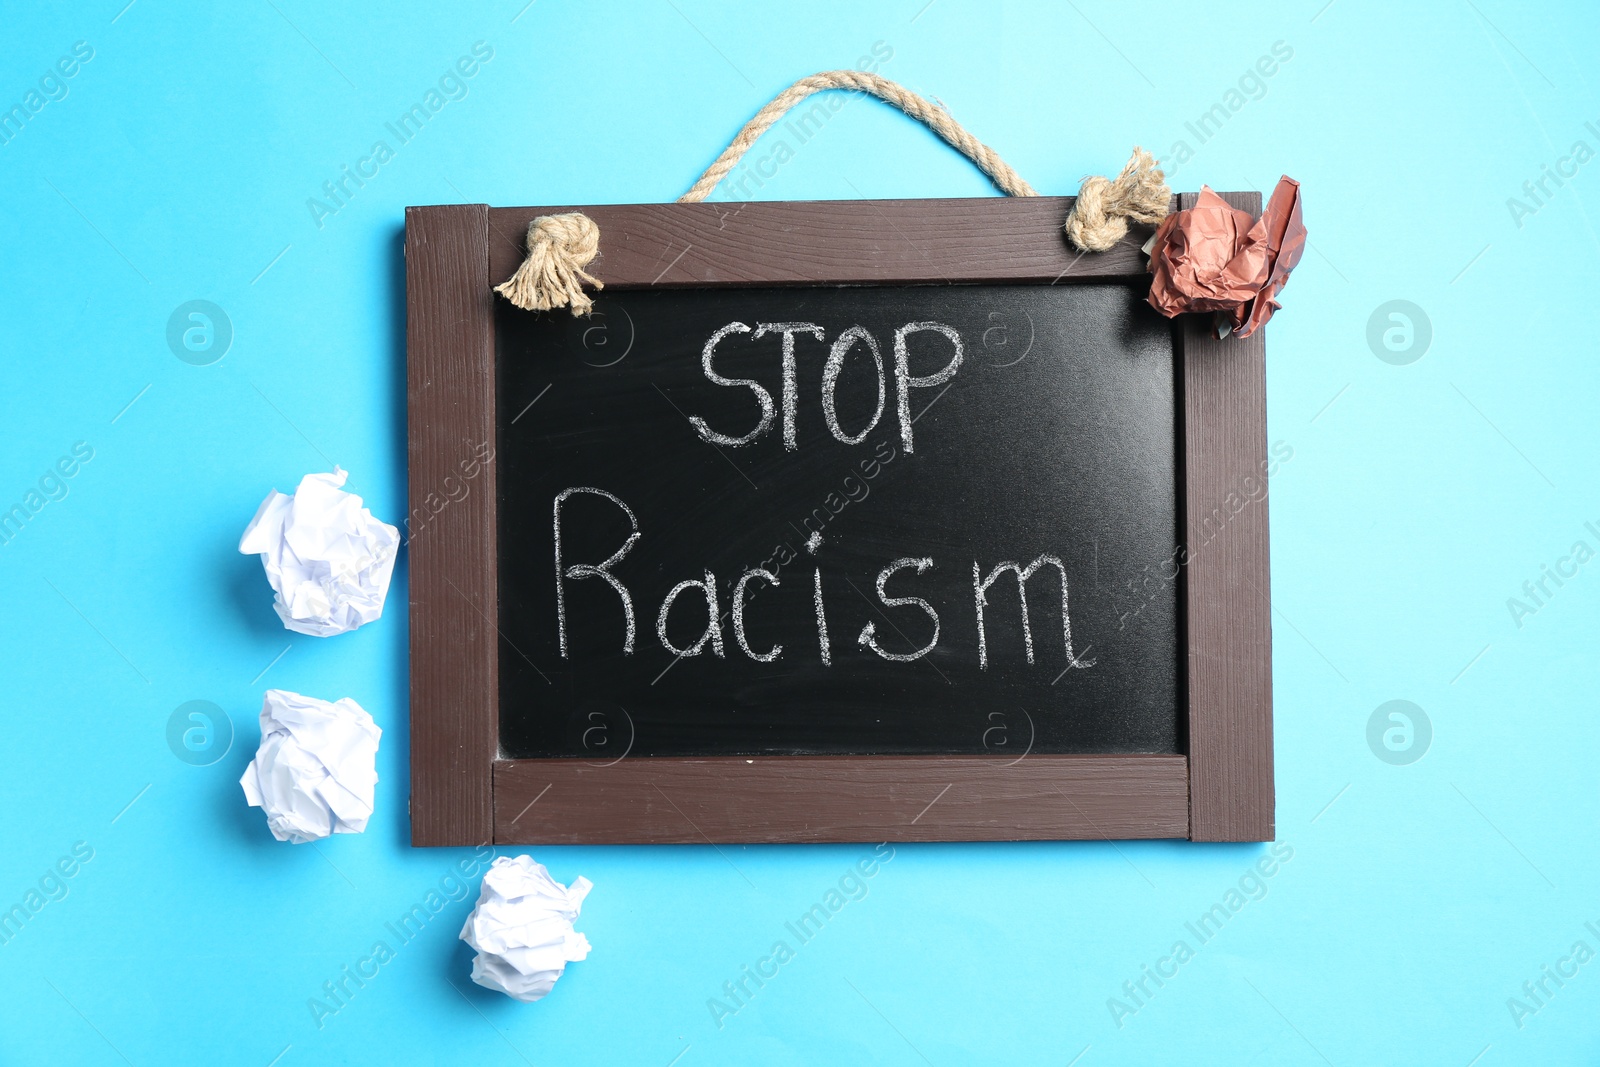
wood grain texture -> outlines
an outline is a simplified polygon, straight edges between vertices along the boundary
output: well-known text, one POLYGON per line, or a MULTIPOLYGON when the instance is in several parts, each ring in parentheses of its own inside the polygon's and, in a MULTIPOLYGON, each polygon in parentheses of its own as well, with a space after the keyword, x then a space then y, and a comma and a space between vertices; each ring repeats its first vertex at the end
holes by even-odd
POLYGON ((588 270, 611 288, 847 284, 941 284, 981 282, 1084 282, 1146 277, 1142 247, 1153 228, 1135 225, 1119 244, 1105 253, 1083 254, 1068 246, 1062 230, 1072 197, 958 199, 562 206, 490 209, 490 275, 497 283, 509 277, 524 258, 526 225, 536 216, 581 210, 600 227, 600 256, 588 270))
MULTIPOLYGON (((1198 841, 1270 841, 1274 835, 1271 639, 1266 452, 1265 329, 1248 338, 1214 339, 1209 315, 1185 315, 1177 322, 1184 425, 1186 588, 1191 816, 1189 836, 1198 841)), ((1258 216, 1262 207, 1259 193, 1221 194, 1233 206, 1258 216)), ((1192 207, 1196 194, 1183 194, 1181 207, 1192 207)))
POLYGON ((497 844, 602 843, 770 843, 1171 838, 1184 836, 1189 825, 1185 757, 1153 755, 1087 756, 1032 756, 1015 762, 987 757, 798 757, 673 759, 641 758, 601 764, 574 759, 502 761, 495 764, 495 840, 497 844))
POLYGON ((497 574, 494 465, 486 463, 464 498, 453 500, 450 487, 462 484, 461 465, 495 443, 495 406, 491 288, 488 276, 487 208, 479 206, 409 208, 406 214, 408 439, 411 699, 412 844, 421 846, 487 843, 492 839, 491 766, 497 752, 497 574))

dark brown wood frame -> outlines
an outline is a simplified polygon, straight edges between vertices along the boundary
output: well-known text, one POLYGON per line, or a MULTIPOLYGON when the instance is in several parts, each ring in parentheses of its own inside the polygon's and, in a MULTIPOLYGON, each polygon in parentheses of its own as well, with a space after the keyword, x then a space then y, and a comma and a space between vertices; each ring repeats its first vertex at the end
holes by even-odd
MULTIPOLYGON (((496 471, 486 463, 465 497, 443 506, 410 541, 412 845, 1189 838, 1200 841, 1271 841, 1274 825, 1267 505, 1245 486, 1266 484, 1264 337, 1213 339, 1208 317, 1186 315, 1174 321, 1184 545, 1176 578, 1184 611, 1186 755, 1038 755, 1016 762, 981 756, 903 757, 628 758, 604 767, 581 759, 502 760, 498 751, 496 471)), ((493 283, 509 276, 522 258, 525 229, 534 216, 581 209, 601 228, 603 253, 593 269, 609 289, 793 285, 1117 282, 1146 287, 1143 229, 1104 254, 1077 254, 1060 234, 1072 198, 616 205, 501 209, 472 205, 409 208, 406 216, 409 484, 413 509, 443 495, 465 461, 496 436, 493 283)), ((1259 193, 1224 194, 1237 208, 1259 213, 1259 193)))

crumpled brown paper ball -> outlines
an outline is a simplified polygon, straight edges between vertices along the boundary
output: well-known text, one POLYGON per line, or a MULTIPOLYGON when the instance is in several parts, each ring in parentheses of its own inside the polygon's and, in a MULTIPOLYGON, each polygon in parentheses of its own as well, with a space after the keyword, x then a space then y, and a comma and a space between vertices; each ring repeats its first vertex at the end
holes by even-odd
POLYGON ((1168 318, 1184 312, 1223 312, 1232 330, 1242 337, 1252 335, 1281 306, 1276 298, 1304 251, 1306 231, 1301 214, 1299 184, 1286 176, 1280 179, 1260 219, 1252 220, 1248 213, 1231 207, 1208 187, 1204 185, 1194 207, 1168 216, 1158 227, 1151 248, 1150 269, 1153 275, 1149 303, 1168 318))

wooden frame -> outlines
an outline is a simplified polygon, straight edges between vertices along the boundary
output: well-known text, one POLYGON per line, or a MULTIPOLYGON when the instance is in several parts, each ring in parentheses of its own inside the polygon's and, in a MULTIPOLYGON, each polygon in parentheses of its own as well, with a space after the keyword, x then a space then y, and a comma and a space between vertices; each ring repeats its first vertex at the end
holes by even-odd
MULTIPOLYGON (((425 532, 413 529, 410 550, 412 837, 414 846, 548 843, 897 841, 1170 838, 1216 841, 1270 841, 1274 830, 1267 504, 1265 498, 1236 507, 1247 478, 1266 484, 1264 337, 1213 339, 1208 317, 1185 315, 1174 321, 1181 478, 1179 505, 1186 529, 1180 556, 1186 755, 1041 755, 1014 762, 979 756, 631 758, 604 767, 578 759, 499 759, 496 496, 494 464, 484 464, 470 493, 427 515, 425 532)), ((601 228, 603 252, 593 269, 608 288, 1017 282, 1149 284, 1139 228, 1108 253, 1076 254, 1060 234, 1072 198, 1040 198, 496 208, 472 205, 409 208, 406 215, 409 483, 413 509, 421 508, 496 431, 493 283, 509 276, 521 260, 526 226, 537 215, 581 209, 601 228)), ((1237 208, 1260 213, 1259 193, 1223 194, 1237 208)))

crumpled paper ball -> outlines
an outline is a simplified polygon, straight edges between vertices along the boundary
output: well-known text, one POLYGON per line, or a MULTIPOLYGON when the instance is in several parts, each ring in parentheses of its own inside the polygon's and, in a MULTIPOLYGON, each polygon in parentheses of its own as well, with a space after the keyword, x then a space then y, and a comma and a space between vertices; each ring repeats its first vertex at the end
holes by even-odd
POLYGON ((261 742, 240 783, 250 806, 263 808, 275 839, 300 844, 325 838, 334 833, 361 833, 373 811, 374 788, 378 779, 374 764, 382 731, 369 714, 350 698, 329 702, 274 688, 266 692, 260 718, 261 742))
POLYGON ((359 496, 342 490, 348 474, 336 466, 332 473, 305 475, 292 497, 273 490, 262 503, 240 540, 240 553, 259 553, 275 596, 274 607, 288 630, 321 637, 347 632, 380 617, 389 585, 399 541, 398 529, 375 518, 359 496))
POLYGON ((1171 214, 1160 224, 1149 246, 1152 281, 1148 302, 1167 318, 1185 312, 1221 312, 1221 320, 1241 337, 1252 335, 1281 306, 1276 298, 1303 254, 1306 238, 1298 183, 1284 175, 1278 183, 1260 219, 1232 207, 1205 185, 1191 208, 1171 214))
POLYGON ((592 948, 584 935, 572 927, 593 884, 580 875, 569 888, 553 880, 545 867, 526 855, 497 858, 485 875, 479 900, 459 936, 476 950, 471 977, 475 983, 524 1002, 536 1002, 548 994, 568 963, 585 959, 592 948))

